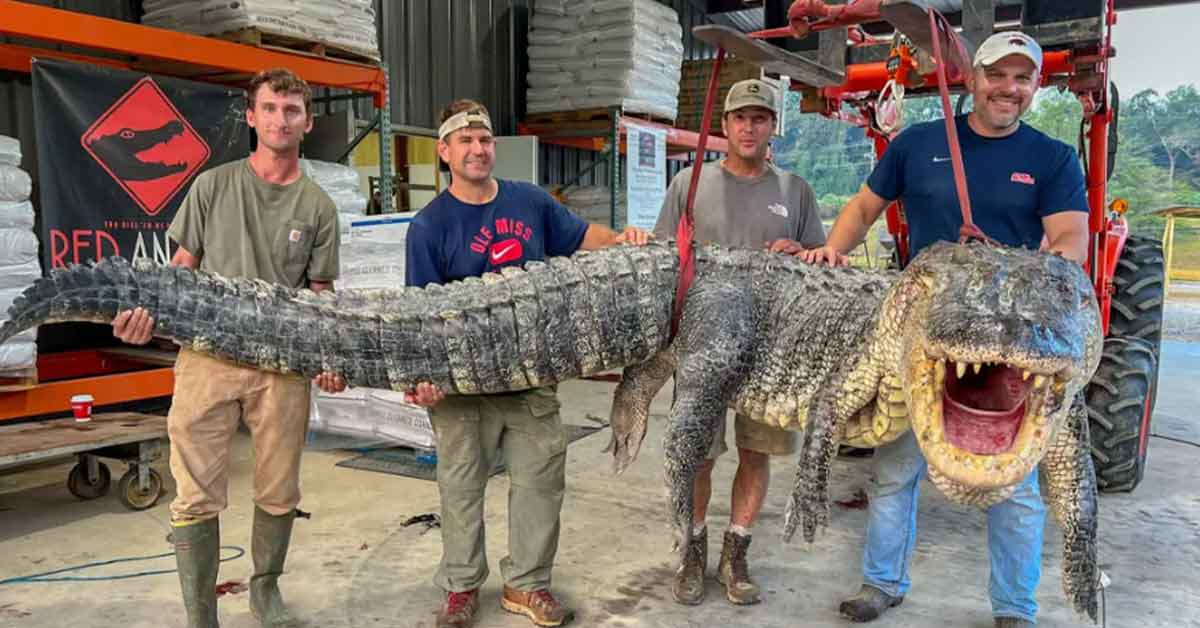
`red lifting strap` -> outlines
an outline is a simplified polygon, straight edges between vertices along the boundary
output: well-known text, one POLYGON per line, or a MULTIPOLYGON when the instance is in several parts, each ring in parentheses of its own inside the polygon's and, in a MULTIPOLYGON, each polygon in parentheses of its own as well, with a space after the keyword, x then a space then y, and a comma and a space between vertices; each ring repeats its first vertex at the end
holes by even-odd
POLYGON ((695 276, 694 225, 694 203, 701 171, 703 165, 708 134, 712 119, 712 112, 719 82, 719 74, 726 52, 722 47, 717 53, 708 85, 697 148, 686 203, 677 227, 676 240, 680 256, 679 273, 675 301, 671 323, 671 340, 676 336, 687 293, 695 276))
MULTIPOLYGON (((953 29, 942 15, 930 7, 928 10, 936 70, 939 86, 939 93, 942 103, 945 123, 956 188, 963 219, 963 223, 960 229, 959 242, 965 242, 971 239, 976 239, 992 244, 999 244, 984 234, 973 222, 964 167, 953 112, 950 105, 945 60, 941 46, 942 34, 946 34, 946 40, 956 48, 948 52, 957 55, 960 63, 967 60, 968 56, 960 40, 954 36, 953 29)), ((963 75, 968 71, 963 67, 963 75)))

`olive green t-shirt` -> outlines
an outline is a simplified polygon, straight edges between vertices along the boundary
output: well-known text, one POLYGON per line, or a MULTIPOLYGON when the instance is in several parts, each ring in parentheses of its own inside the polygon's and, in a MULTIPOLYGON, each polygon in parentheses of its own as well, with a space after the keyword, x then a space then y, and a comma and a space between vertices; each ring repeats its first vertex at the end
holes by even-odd
POLYGON ((200 258, 200 269, 228 277, 256 278, 294 288, 306 287, 308 281, 332 281, 337 278, 339 267, 339 233, 336 207, 328 195, 306 175, 287 185, 274 184, 263 180, 252 171, 246 158, 203 171, 195 180, 167 232, 183 249, 200 258))

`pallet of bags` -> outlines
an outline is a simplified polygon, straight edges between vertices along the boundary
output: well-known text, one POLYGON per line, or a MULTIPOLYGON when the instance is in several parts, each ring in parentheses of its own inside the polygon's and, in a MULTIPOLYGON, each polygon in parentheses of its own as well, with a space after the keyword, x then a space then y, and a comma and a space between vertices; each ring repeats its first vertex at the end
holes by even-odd
MULTIPOLYGON (((404 394, 395 391, 367 388, 355 388, 336 394, 330 394, 314 389, 310 425, 310 443, 324 437, 327 442, 353 443, 353 447, 406 446, 432 448, 435 442, 428 412, 425 408, 404 402, 404 394)), ((405 239, 411 215, 362 216, 350 222, 340 250, 341 274, 335 285, 337 290, 398 289, 405 286, 405 239)))
MULTIPOLYGON (((31 178, 19 166, 22 156, 19 142, 12 137, 0 136, 0 324, 7 318, 7 312, 13 301, 31 284, 42 275, 38 255, 38 239, 33 231, 34 213, 29 198, 31 191, 31 178)), ((36 328, 21 333, 0 345, 0 391, 26 387, 36 383, 36 328)))
POLYGON ((527 75, 527 112, 531 114, 620 106, 627 111, 674 120, 677 111, 680 73, 683 56, 682 28, 675 10, 654 0, 573 0, 568 2, 537 2, 530 23, 528 55, 530 71, 527 75))
POLYGON ((375 17, 373 0, 144 0, 142 23, 150 26, 208 36, 215 36, 256 45, 270 45, 299 51, 360 60, 380 61, 375 17), (338 56, 338 51, 351 54, 338 56))

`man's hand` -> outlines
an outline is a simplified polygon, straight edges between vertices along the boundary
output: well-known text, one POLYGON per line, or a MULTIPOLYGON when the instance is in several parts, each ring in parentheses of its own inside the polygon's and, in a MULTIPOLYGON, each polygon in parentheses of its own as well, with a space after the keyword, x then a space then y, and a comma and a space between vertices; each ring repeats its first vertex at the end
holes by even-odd
POLYGON ((824 246, 819 248, 806 250, 802 250, 795 255, 810 264, 819 264, 824 263, 832 267, 849 265, 849 258, 844 254, 829 246, 824 246))
POLYGON ((765 248, 770 252, 777 253, 783 253, 789 255, 798 255, 805 251, 802 245, 794 240, 786 239, 778 239, 764 244, 765 248))
POLYGON ((138 307, 132 310, 126 310, 119 313, 112 322, 114 336, 126 343, 136 345, 145 345, 152 339, 155 322, 145 309, 138 307))
POLYGON ((347 387, 345 380, 340 376, 330 372, 323 372, 312 379, 312 383, 323 391, 331 394, 343 392, 347 387))
POLYGON ((642 246, 646 244, 654 238, 653 234, 635 226, 629 225, 616 237, 615 243, 620 244, 628 244, 642 246))
POLYGON ((405 401, 410 403, 428 408, 431 408, 439 403, 445 397, 445 393, 436 385, 429 382, 421 382, 412 390, 405 393, 405 401))

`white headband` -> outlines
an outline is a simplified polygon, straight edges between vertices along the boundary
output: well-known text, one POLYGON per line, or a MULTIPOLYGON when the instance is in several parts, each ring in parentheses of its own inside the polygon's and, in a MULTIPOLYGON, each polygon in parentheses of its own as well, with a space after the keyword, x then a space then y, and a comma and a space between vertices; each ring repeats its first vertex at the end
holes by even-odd
POLYGON ((457 130, 474 125, 481 126, 491 132, 492 126, 489 117, 485 114, 481 112, 471 112, 463 111, 452 116, 442 123, 439 129, 439 140, 445 140, 446 137, 457 130))

